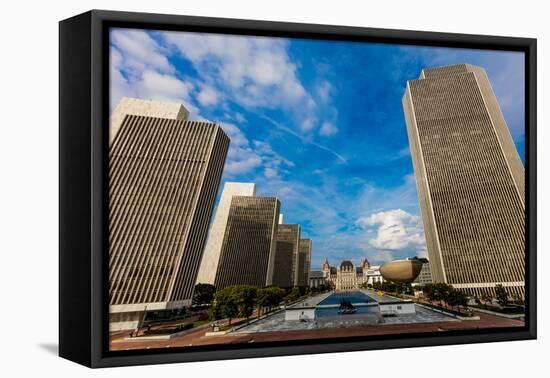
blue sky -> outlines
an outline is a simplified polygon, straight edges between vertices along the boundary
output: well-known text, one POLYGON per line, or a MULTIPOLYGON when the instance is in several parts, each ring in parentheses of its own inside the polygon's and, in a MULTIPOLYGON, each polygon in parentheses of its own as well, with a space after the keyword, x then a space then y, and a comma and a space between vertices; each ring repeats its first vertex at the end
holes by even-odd
POLYGON ((345 258, 359 262, 363 256, 375 263, 416 255, 426 256, 426 248, 401 101, 407 80, 416 79, 423 68, 460 63, 469 63, 483 67, 487 72, 522 160, 524 156, 524 57, 522 53, 294 39, 243 37, 192 33, 113 29, 110 35, 111 79, 111 110, 125 96, 167 101, 180 102, 191 112, 191 119, 218 122, 232 140, 222 181, 256 182, 258 195, 277 196, 280 200, 286 223, 302 224, 302 235, 313 240, 312 267, 319 267, 326 257, 335 265, 345 258))

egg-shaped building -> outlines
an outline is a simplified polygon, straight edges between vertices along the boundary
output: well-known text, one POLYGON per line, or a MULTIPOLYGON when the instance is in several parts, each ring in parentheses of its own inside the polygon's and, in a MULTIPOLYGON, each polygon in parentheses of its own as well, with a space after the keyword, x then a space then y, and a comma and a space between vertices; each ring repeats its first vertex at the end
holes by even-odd
POLYGON ((422 260, 418 259, 406 259, 404 260, 395 260, 385 264, 381 265, 380 270, 381 275, 387 280, 389 281, 401 283, 410 283, 414 281, 420 273, 423 264, 422 260))

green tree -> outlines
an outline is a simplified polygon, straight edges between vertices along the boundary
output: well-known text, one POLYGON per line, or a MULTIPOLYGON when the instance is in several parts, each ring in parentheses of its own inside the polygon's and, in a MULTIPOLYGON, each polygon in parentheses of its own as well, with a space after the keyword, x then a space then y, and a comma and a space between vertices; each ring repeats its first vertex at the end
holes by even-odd
POLYGON ((505 307, 509 302, 509 297, 507 292, 505 288, 500 284, 499 284, 495 286, 496 298, 500 306, 505 307))
POLYGON ((293 287, 285 298, 286 301, 289 302, 295 301, 300 298, 300 291, 298 287, 293 287))
POLYGON ((214 298, 213 305, 209 311, 212 318, 216 320, 224 318, 228 318, 230 326, 232 319, 238 316, 239 312, 238 304, 236 300, 236 296, 234 294, 234 286, 229 286, 215 293, 214 298))
POLYGON ((447 300, 451 291, 453 290, 452 286, 449 285, 445 283, 437 283, 433 286, 435 291, 441 306, 442 306, 442 302, 447 302, 447 300))
POLYGON ((214 298, 214 295, 216 291, 216 286, 209 284, 204 284, 200 283, 195 286, 193 295, 193 299, 192 304, 195 305, 204 305, 211 304, 214 298))
POLYGON ((284 290, 278 287, 270 287, 271 294, 269 304, 270 307, 274 307, 279 306, 279 305, 283 299, 285 294, 284 290))
POLYGON ((267 288, 258 289, 256 293, 256 303, 258 307, 258 315, 260 317, 262 308, 268 308, 268 312, 272 308, 278 305, 282 300, 286 291, 278 287, 272 286, 267 288))
POLYGON ((489 294, 484 292, 484 293, 481 294, 481 301, 483 301, 484 305, 487 306, 489 305, 492 300, 492 298, 489 294))
POLYGON ((457 307, 457 310, 460 314, 460 308, 463 307, 467 306, 468 298, 462 291, 452 288, 447 292, 446 297, 446 301, 452 308, 457 307))
POLYGON ((256 293, 257 289, 255 287, 246 285, 237 285, 229 287, 231 288, 230 296, 231 301, 237 309, 237 315, 245 318, 248 320, 253 313, 256 302, 256 293))
POLYGON ((513 304, 518 305, 523 305, 524 303, 521 297, 516 293, 512 293, 511 296, 513 304))

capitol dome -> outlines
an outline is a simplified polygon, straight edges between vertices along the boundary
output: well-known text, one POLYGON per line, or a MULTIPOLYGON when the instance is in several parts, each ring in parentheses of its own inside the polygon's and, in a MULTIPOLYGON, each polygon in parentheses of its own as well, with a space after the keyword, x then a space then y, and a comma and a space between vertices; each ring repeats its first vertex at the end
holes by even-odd
POLYGON ((354 269, 354 267, 353 263, 349 260, 345 260, 341 262, 340 266, 340 270, 343 271, 350 271, 354 269))

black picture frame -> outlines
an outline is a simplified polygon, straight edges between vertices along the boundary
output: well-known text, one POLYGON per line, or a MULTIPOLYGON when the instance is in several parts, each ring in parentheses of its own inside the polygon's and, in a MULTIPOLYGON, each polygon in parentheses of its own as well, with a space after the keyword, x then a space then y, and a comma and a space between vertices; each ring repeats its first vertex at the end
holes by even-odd
POLYGON ((289 355, 488 342, 535 339, 537 330, 536 303, 536 39, 491 36, 290 23, 93 10, 59 22, 59 186, 59 356, 90 367, 102 367, 289 355), (107 198, 108 136, 106 125, 109 121, 108 30, 112 26, 164 30, 177 30, 263 36, 293 37, 376 42, 409 45, 437 46, 516 51, 525 52, 526 107, 525 112, 526 135, 525 139, 526 193, 526 301, 525 327, 471 331, 450 331, 443 334, 412 334, 295 341, 260 344, 198 347, 112 352, 108 351, 107 271, 108 251, 107 226, 108 204, 107 198))

